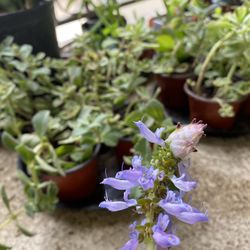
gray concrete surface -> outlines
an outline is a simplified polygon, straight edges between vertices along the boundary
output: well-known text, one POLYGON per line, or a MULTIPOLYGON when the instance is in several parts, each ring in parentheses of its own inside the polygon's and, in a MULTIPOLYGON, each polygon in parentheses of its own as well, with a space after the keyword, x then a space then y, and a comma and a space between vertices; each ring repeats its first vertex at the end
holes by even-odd
MULTIPOLYGON (((178 234, 182 240, 182 245, 175 250, 250 250, 250 136, 240 138, 230 139, 204 138, 199 148, 198 152, 192 155, 193 165, 191 169, 192 174, 195 179, 199 180, 199 187, 193 194, 193 204, 201 207, 203 201, 208 209, 210 218, 209 224, 199 224, 191 226, 180 223, 178 227, 178 234)), ((104 211, 89 212, 79 211, 71 211, 67 209, 61 209, 52 214, 39 214, 33 219, 23 217, 22 221, 37 234, 32 238, 28 238, 20 234, 13 225, 9 225, 5 230, 0 232, 0 241, 13 246, 13 250, 112 250, 119 249, 128 239, 127 235, 128 231, 127 227, 132 220, 131 216, 127 212, 117 213, 111 213, 104 211)), ((8 152, 4 149, 0 149, 0 183, 5 184, 9 193, 14 196, 13 205, 18 208, 23 200, 22 187, 17 179, 15 174, 16 158, 15 154, 8 152)), ((2 220, 5 212, 1 203, 0 206, 0 221, 2 220)))

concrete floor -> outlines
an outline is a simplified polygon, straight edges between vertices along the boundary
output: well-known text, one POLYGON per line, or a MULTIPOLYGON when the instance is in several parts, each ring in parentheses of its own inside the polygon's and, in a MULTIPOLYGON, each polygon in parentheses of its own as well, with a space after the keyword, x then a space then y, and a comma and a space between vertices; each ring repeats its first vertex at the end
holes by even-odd
MULTIPOLYGON (((208 209, 210 218, 209 224, 199 224, 192 226, 179 223, 178 234, 182 240, 182 245, 175 250, 250 250, 250 244, 250 136, 231 139, 204 138, 199 148, 198 152, 192 155, 193 165, 191 169, 193 177, 199 181, 199 186, 193 195, 193 203, 197 206, 201 207, 203 201, 208 209)), ((32 238, 28 238, 18 233, 13 225, 8 226, 5 230, 0 232, 0 241, 12 246, 14 250, 112 250, 119 249, 127 240, 128 226, 132 219, 127 212, 119 213, 111 213, 104 211, 87 212, 85 211, 74 211, 66 209, 59 209, 53 214, 39 214, 32 220, 25 217, 21 218, 24 223, 37 234, 32 238)), ((13 202, 15 207, 19 207, 23 199, 22 191, 22 187, 15 176, 16 159, 15 154, 0 148, 0 184, 5 184, 9 193, 14 196, 13 202)), ((2 221, 5 211, 0 203, 0 221, 2 221)))

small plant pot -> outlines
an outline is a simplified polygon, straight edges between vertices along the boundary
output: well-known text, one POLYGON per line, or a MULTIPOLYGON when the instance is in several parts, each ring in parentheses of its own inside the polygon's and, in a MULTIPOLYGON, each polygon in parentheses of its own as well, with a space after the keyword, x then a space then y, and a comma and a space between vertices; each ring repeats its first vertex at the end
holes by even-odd
POLYGON ((130 156, 132 155, 131 150, 133 147, 133 143, 131 139, 132 138, 123 138, 121 139, 120 139, 115 149, 116 156, 118 161, 118 165, 119 164, 121 165, 123 161, 123 156, 130 156))
POLYGON ((34 53, 43 52, 47 55, 53 57, 59 57, 60 54, 56 36, 55 26, 54 13, 53 1, 41 1, 38 6, 36 6, 32 9, 20 11, 12 13, 2 14, 0 17, 0 41, 4 39, 8 36, 13 36, 16 43, 20 44, 28 44, 32 45, 34 53))
POLYGON ((188 72, 188 73, 179 74, 163 75, 157 74, 156 76, 156 80, 158 85, 161 89, 160 95, 159 98, 166 108, 174 109, 177 110, 184 109, 188 107, 188 99, 186 94, 183 89, 185 84, 186 80, 193 77, 192 73, 188 72))
POLYGON ((202 97, 197 95, 191 90, 190 89, 187 84, 185 84, 184 89, 187 94, 189 98, 190 120, 193 120, 195 117, 197 120, 201 120, 205 123, 207 123, 210 128, 225 130, 229 130, 229 129, 233 128, 234 125, 242 102, 238 101, 230 103, 233 107, 234 113, 235 111, 235 116, 233 117, 221 117, 219 113, 220 105, 216 102, 208 98, 202 97))
POLYGON ((240 111, 242 116, 250 118, 250 95, 246 98, 245 102, 244 100, 241 107, 241 111, 240 111))
POLYGON ((53 181, 57 184, 59 191, 58 196, 60 201, 68 203, 81 201, 89 197, 95 193, 97 185, 98 174, 97 165, 97 155, 100 149, 100 144, 95 149, 95 150, 91 159, 86 162, 75 167, 65 171, 65 176, 54 175, 42 175, 42 180, 45 181, 49 181, 49 180, 53 181))
MULTIPOLYGON (((80 202, 86 199, 91 197, 95 192, 97 187, 98 174, 97 163, 97 156, 100 150, 100 145, 97 145, 93 154, 92 158, 84 163, 77 166, 66 171, 65 172, 65 176, 43 174, 41 177, 41 181, 49 181, 49 180, 53 181, 57 184, 59 191, 58 196, 60 201, 66 203, 73 203, 80 202)), ((18 161, 18 168, 22 171, 29 177, 30 177, 25 164, 19 156, 18 161)))

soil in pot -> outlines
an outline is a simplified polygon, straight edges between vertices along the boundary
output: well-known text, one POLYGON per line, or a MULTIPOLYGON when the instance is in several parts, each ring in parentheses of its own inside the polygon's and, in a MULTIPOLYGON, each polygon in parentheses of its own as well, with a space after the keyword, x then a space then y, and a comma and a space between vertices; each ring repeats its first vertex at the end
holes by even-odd
POLYGON ((166 108, 168 108, 176 110, 182 110, 187 108, 188 106, 188 99, 186 94, 183 89, 185 84, 186 80, 193 77, 193 74, 190 72, 187 73, 179 74, 164 75, 158 74, 156 76, 156 81, 161 90, 159 97, 159 98, 166 108))
POLYGON ((53 175, 42 175, 42 180, 44 181, 53 180, 57 185, 59 190, 58 197, 61 202, 69 203, 73 203, 82 201, 90 197, 95 193, 97 186, 98 175, 97 162, 97 155, 100 149, 100 144, 95 149, 95 150, 91 159, 86 162, 75 167, 65 171, 65 176, 53 175))
POLYGON ((221 117, 219 113, 220 105, 215 101, 211 99, 203 97, 197 95, 189 88, 187 84, 185 84, 184 89, 187 94, 189 99, 190 119, 192 121, 195 117, 197 120, 201 120, 205 123, 207 123, 210 128, 225 130, 229 130, 229 129, 233 128, 234 125, 242 102, 240 101, 236 101, 229 104, 233 106, 234 113, 235 111, 235 116, 233 117, 221 117))

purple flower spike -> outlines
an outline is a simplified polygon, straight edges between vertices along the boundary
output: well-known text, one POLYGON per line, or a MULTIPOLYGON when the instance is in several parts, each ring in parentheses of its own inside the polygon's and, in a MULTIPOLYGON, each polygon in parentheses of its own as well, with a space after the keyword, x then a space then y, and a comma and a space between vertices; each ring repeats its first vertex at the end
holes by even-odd
POLYGON ((107 200, 100 203, 99 206, 101 208, 105 208, 109 210, 110 211, 114 212, 123 210, 133 206, 137 205, 137 201, 133 199, 127 201, 126 202, 122 201, 111 201, 107 200))
POLYGON ((122 250, 134 250, 138 247, 139 243, 138 241, 139 233, 135 228, 136 226, 136 222, 134 222, 131 226, 130 224, 130 229, 131 231, 129 235, 130 236, 130 240, 121 248, 119 249, 122 250))
POLYGON ((186 177, 185 174, 183 174, 178 178, 175 176, 172 177, 171 180, 177 188, 181 190, 181 191, 188 192, 196 188, 197 186, 197 182, 193 181, 186 181, 185 178, 186 177))
POLYGON ((158 246, 165 249, 165 248, 179 245, 180 244, 180 240, 176 235, 168 233, 165 232, 169 224, 170 220, 169 221, 169 217, 170 216, 161 214, 158 216, 158 220, 156 225, 152 228, 153 232, 153 238, 157 245, 158 246))
POLYGON ((114 178, 106 178, 100 183, 103 184, 108 185, 118 190, 126 190, 134 187, 136 185, 127 180, 122 180, 114 178))
POLYGON ((148 141, 152 143, 159 144, 157 145, 164 146, 165 144, 164 140, 160 138, 160 135, 164 128, 158 128, 154 134, 150 129, 147 128, 147 127, 143 122, 139 121, 134 123, 136 124, 136 125, 139 129, 142 136, 148 141))

